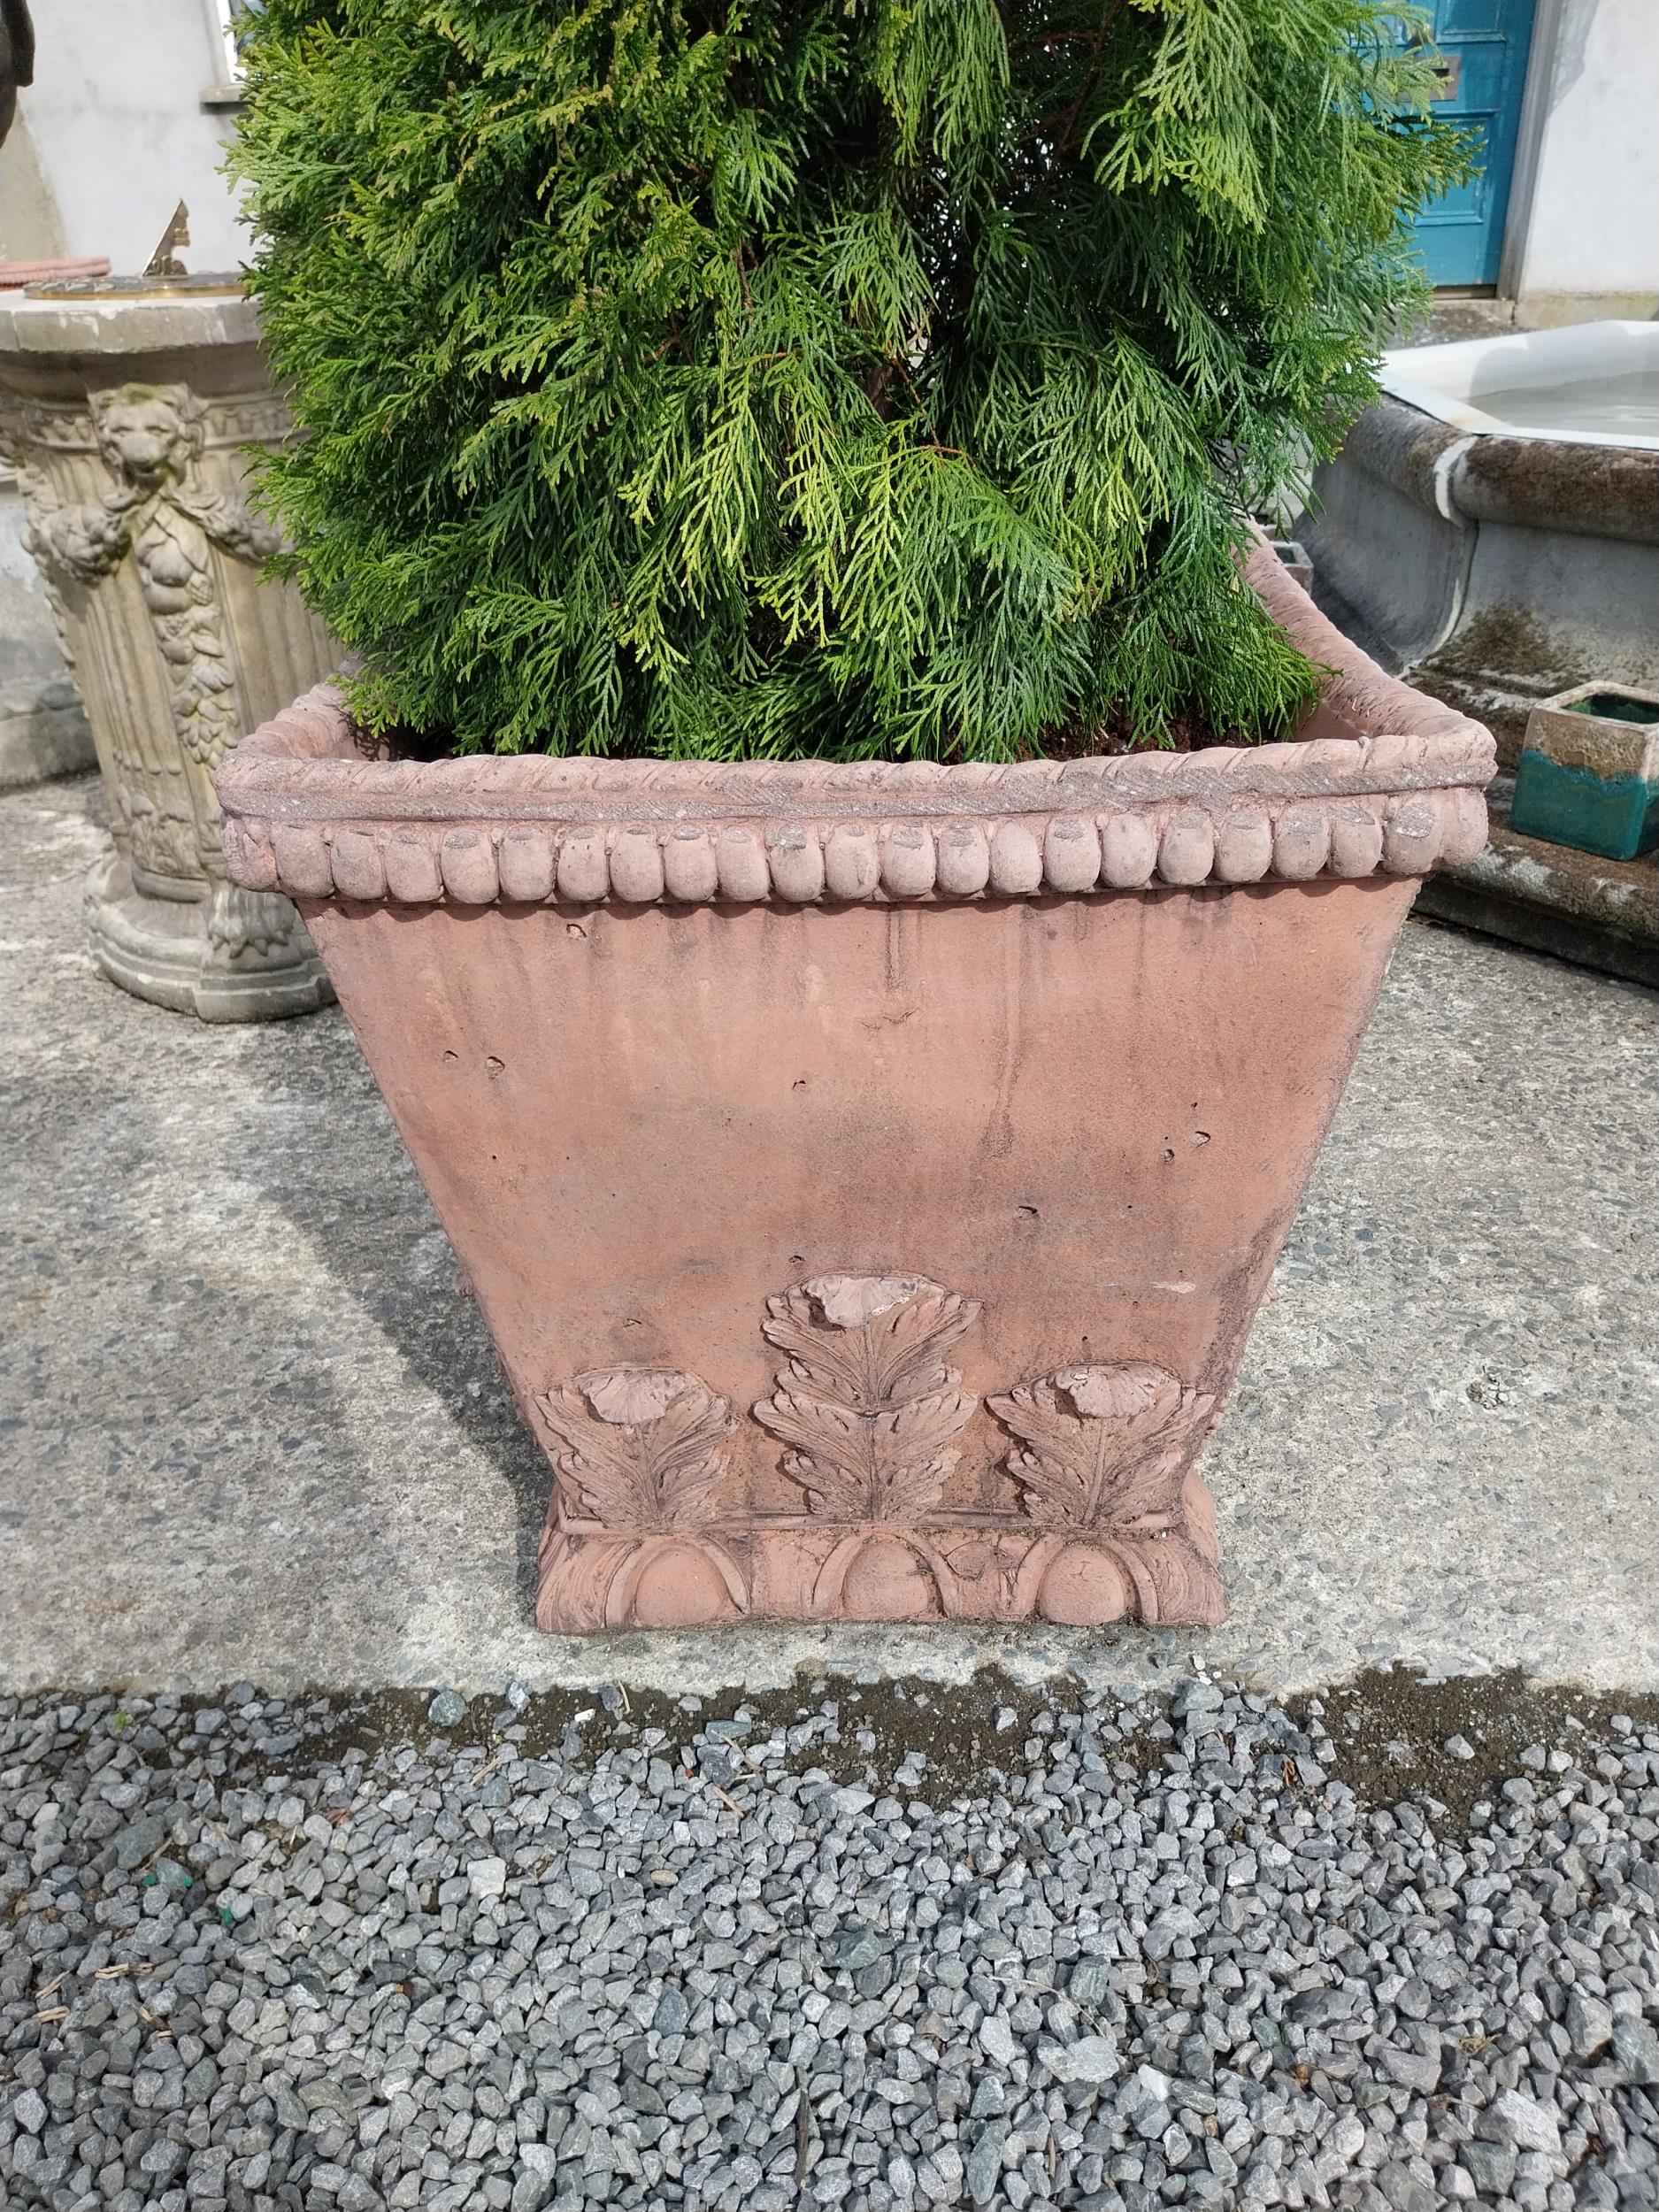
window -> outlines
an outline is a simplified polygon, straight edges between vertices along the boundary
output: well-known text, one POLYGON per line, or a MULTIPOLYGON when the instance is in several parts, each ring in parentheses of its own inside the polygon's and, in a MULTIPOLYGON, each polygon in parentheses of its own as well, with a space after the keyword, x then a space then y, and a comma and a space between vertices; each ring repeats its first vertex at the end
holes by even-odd
POLYGON ((217 52, 221 60, 223 81, 228 86, 240 83, 243 73, 235 20, 244 11, 244 0, 209 0, 218 43, 217 52))
POLYGON ((214 81, 203 92, 201 103, 204 110, 234 111, 242 105, 244 69, 240 50, 241 38, 239 25, 263 4, 263 0, 204 0, 214 81))

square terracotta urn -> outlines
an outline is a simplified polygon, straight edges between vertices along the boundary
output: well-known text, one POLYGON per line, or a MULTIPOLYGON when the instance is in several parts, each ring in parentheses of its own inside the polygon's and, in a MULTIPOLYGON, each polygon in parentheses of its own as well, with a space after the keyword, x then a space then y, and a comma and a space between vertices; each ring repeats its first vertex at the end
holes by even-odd
POLYGON ((1263 547, 1249 580, 1294 639, 1333 673, 1294 743, 1009 765, 691 764, 503 757, 405 763, 366 756, 335 693, 319 689, 242 742, 219 773, 227 866, 237 885, 295 899, 479 1299, 521 1409, 553 1464, 537 1619, 555 1632, 768 1618, 1215 1623, 1225 1612, 1212 1508, 1197 1468, 1421 876, 1482 846, 1494 749, 1486 730, 1386 677, 1337 634, 1263 547))

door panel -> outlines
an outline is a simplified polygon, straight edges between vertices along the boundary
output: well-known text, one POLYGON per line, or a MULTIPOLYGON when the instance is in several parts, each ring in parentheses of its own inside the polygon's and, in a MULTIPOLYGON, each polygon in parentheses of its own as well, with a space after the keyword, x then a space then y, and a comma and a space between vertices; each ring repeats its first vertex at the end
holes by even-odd
POLYGON ((1447 65, 1440 113, 1460 123, 1475 138, 1479 173, 1471 182, 1430 204, 1417 219, 1415 232, 1432 281, 1439 287, 1485 286, 1495 283, 1499 270, 1536 0, 1436 0, 1431 10, 1432 35, 1447 65))
POLYGON ((1440 36, 1455 38, 1464 35, 1502 35, 1509 27, 1505 19, 1513 12, 1506 0, 1441 0, 1435 12, 1440 20, 1440 36))

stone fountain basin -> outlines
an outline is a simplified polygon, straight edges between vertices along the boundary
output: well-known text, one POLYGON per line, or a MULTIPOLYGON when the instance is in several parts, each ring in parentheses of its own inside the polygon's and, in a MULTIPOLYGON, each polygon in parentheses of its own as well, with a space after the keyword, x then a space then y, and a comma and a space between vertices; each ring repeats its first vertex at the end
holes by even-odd
POLYGON ((1564 443, 1659 451, 1659 322, 1605 320, 1537 332, 1518 332, 1463 342, 1399 349, 1386 356, 1380 380, 1386 393, 1416 409, 1466 433, 1564 443))
POLYGON ((1310 508, 1294 529, 1312 559, 1326 608, 1390 670, 1409 674, 1493 727, 1505 764, 1515 764, 1528 710, 1535 702, 1591 679, 1651 689, 1659 676, 1659 432, 1639 427, 1659 389, 1659 325, 1607 322, 1390 354, 1383 369, 1384 396, 1361 416, 1339 457, 1315 472, 1310 508))

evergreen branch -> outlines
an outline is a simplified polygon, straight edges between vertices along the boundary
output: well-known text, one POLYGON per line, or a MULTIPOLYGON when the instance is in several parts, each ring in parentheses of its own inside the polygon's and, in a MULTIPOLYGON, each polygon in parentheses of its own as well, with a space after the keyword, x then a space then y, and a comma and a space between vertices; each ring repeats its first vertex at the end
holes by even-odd
POLYGON ((787 7, 680 0, 271 0, 248 19, 249 107, 234 156, 259 241, 251 278, 273 361, 304 435, 264 467, 262 503, 295 548, 285 566, 342 643, 363 657, 357 710, 431 747, 686 756, 979 758, 1283 734, 1319 679, 1237 582, 1241 516, 1336 443, 1364 403, 1399 308, 1419 295, 1409 215, 1470 173, 1466 149, 1432 105, 1432 55, 1402 50, 1397 0, 809 0, 787 7))

